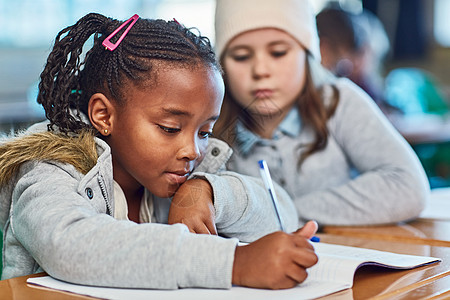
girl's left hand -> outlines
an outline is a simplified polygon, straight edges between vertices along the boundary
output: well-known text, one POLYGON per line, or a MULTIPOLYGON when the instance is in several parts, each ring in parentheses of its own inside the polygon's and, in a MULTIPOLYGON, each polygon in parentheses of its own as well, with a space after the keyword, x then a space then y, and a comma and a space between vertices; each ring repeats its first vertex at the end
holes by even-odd
POLYGON ((185 224, 192 233, 212 234, 217 235, 217 232, 215 224, 215 209, 213 203, 213 195, 211 186, 206 180, 200 179, 191 179, 182 184, 173 197, 169 213, 168 220, 168 224, 181 223, 185 224))

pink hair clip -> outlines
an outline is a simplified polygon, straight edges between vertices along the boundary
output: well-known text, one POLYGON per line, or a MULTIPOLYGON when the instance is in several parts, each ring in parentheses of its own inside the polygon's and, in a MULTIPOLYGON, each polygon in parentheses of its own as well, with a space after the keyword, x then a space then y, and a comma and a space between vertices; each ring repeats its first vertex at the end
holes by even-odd
POLYGON ((108 50, 113 51, 121 42, 139 18, 140 17, 136 14, 126 21, 113 32, 102 42, 102 45, 108 50), (110 39, 114 36, 124 27, 131 21, 133 21, 132 22, 118 40, 115 44, 110 41, 110 39))
POLYGON ((179 23, 176 19, 177 18, 173 18, 173 21, 177 23, 179 25, 183 27, 185 27, 185 26, 179 23))

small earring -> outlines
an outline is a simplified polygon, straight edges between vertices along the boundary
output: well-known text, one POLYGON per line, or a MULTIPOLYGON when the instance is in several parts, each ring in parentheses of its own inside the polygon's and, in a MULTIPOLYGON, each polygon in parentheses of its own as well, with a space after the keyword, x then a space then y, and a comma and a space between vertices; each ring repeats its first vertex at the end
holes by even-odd
POLYGON ((104 129, 104 134, 108 134, 108 129, 104 129))

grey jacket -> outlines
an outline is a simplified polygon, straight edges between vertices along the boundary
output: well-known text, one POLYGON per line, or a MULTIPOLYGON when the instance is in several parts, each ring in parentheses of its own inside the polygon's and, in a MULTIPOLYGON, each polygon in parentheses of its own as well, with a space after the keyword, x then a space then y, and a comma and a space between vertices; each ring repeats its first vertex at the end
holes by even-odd
MULTIPOLYGON (((247 175, 258 175, 258 169, 254 166, 258 160, 265 159, 272 172, 274 181, 282 185, 294 200, 300 218, 304 220, 313 219, 324 225, 356 225, 379 224, 403 221, 416 217, 424 207, 430 191, 427 178, 420 162, 412 149, 381 112, 372 99, 348 79, 339 79, 334 83, 339 92, 339 102, 334 114, 327 122, 329 133, 326 147, 308 157, 299 170, 296 163, 305 147, 313 141, 315 136, 311 128, 302 123, 297 111, 291 111, 282 122, 274 139, 263 139, 250 132, 242 126, 237 132, 233 155, 227 163, 228 169, 247 175)), ((331 89, 327 86, 323 101, 327 104, 330 99, 331 89)))
MULTIPOLYGON (((40 148, 33 140, 27 141, 27 135, 0 145, 0 178, 7 175, 11 178, 0 186, 0 223, 4 235, 2 279, 44 271, 56 278, 73 283, 99 286, 173 289, 185 287, 230 288, 235 248, 238 240, 251 241, 280 228, 268 193, 259 179, 225 171, 223 166, 232 153, 226 143, 211 139, 206 157, 192 175, 208 179, 213 188, 218 232, 224 237, 192 234, 183 224, 170 225, 153 223, 139 224, 129 221, 119 221, 112 217, 114 208, 111 148, 103 141, 96 138, 94 143, 98 157, 94 165, 83 172, 83 166, 76 166, 58 158, 48 160, 51 150, 45 150, 43 156, 28 153, 28 148, 40 148), (10 161, 14 158, 9 146, 22 143, 22 151, 15 151, 22 163, 12 171, 10 161)), ((277 188, 284 223, 289 231, 297 230, 298 218, 292 201, 284 190, 277 188)), ((63 141, 52 146, 57 154, 62 151, 63 143, 70 152, 79 154, 80 143, 63 141)), ((45 132, 45 137, 34 137, 37 141, 56 138, 55 134, 45 132)), ((168 205, 162 206, 168 214, 168 205)))

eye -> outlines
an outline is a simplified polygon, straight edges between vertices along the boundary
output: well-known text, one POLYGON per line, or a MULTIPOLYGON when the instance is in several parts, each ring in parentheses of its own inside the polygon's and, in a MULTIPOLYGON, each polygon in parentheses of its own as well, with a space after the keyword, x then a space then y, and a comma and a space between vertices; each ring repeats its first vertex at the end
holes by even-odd
POLYGON ((158 125, 160 129, 161 129, 165 132, 171 134, 173 134, 178 132, 181 130, 178 128, 173 128, 160 125, 158 125))
POLYGON ((271 55, 276 58, 281 57, 287 54, 287 51, 274 51, 270 53, 272 54, 271 55))
POLYGON ((234 58, 232 59, 238 62, 244 61, 249 59, 251 57, 248 55, 235 55, 231 58, 234 58))
POLYGON ((200 131, 199 134, 202 138, 206 139, 212 136, 212 132, 204 131, 200 131))

